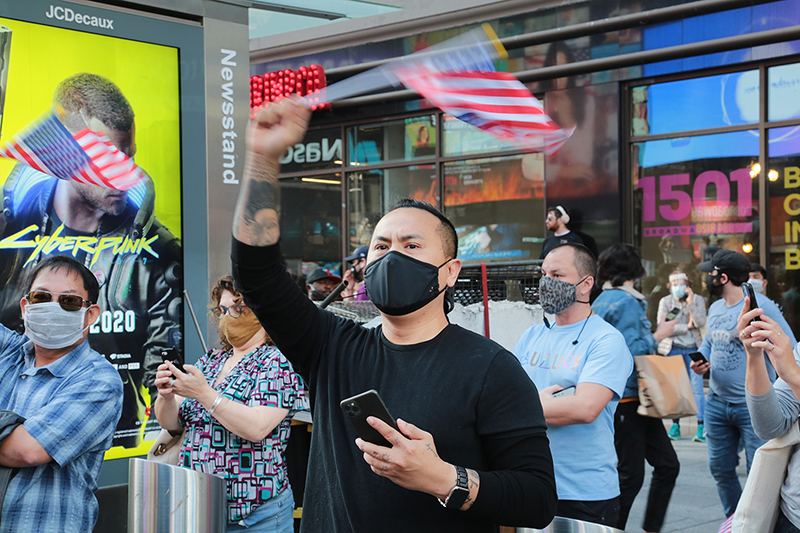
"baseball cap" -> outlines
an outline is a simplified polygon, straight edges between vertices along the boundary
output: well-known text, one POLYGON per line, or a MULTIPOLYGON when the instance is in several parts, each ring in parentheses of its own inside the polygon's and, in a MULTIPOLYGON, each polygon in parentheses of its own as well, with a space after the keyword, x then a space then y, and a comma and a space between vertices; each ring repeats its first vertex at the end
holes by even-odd
POLYGON ((331 270, 322 268, 316 268, 308 275, 306 279, 306 283, 310 285, 312 283, 324 279, 329 278, 333 280, 334 282, 339 283, 341 282, 341 278, 333 273, 331 270))
POLYGON ((369 248, 366 244, 355 249, 352 255, 344 258, 345 262, 350 262, 359 259, 366 258, 368 253, 369 248))
POLYGON ((747 277, 752 266, 745 256, 732 250, 721 250, 716 252, 710 261, 700 263, 697 268, 703 272, 710 272, 714 270, 730 275, 734 275, 738 274, 747 277))

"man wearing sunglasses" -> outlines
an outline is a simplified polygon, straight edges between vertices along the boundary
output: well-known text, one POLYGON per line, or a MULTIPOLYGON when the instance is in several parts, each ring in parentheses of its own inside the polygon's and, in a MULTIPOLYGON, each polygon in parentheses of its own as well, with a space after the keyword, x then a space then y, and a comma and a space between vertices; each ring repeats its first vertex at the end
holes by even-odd
POLYGON ((49 256, 33 268, 24 285, 24 294, 19 303, 27 333, 23 336, 0 325, 0 409, 13 411, 26 420, 0 442, 0 465, 20 469, 9 483, 2 509, 2 525, 4 531, 91 531, 98 516, 98 505, 94 494, 105 451, 111 446, 114 431, 122 409, 123 386, 118 373, 104 357, 90 348, 87 341, 88 329, 101 313, 97 302, 99 287, 95 276, 84 266, 69 256, 49 256))

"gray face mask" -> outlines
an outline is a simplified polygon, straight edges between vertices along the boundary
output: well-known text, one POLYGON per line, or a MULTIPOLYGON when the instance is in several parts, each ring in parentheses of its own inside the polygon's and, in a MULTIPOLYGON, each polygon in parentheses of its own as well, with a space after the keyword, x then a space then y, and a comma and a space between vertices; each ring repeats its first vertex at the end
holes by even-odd
MULTIPOLYGON (((539 284, 539 302, 545 312, 549 314, 556 314, 561 312, 577 301, 576 290, 577 286, 590 276, 586 276, 580 281, 574 285, 570 283, 549 277, 541 277, 539 284)), ((589 302, 579 302, 583 304, 589 302)))
POLYGON ((65 311, 58 302, 45 302, 47 303, 29 304, 25 307, 24 323, 25 327, 25 334, 35 345, 49 349, 58 349, 70 346, 78 342, 82 339, 84 331, 89 327, 83 328, 87 308, 82 308, 77 311, 65 311))

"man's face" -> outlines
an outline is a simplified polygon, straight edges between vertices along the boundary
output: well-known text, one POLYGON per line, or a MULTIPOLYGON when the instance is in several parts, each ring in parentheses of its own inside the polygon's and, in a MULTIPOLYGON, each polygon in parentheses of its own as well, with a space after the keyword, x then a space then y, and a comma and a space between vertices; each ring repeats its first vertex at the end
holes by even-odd
POLYGON ((350 263, 350 268, 353 272, 355 280, 362 281, 363 279, 363 271, 366 264, 366 259, 361 258, 355 260, 350 263))
POLYGON ((542 267, 542 271, 544 276, 553 278, 573 284, 578 283, 583 277, 579 273, 575 265, 574 250, 569 246, 562 246, 554 249, 548 253, 543 262, 542 267))
MULTIPOLYGON (((390 251, 396 251, 437 267, 441 266, 450 258, 445 255, 444 248, 444 242, 439 231, 441 222, 437 217, 430 213, 421 209, 411 208, 400 208, 390 212, 381 219, 376 226, 367 260, 367 264, 378 259, 390 251)), ((439 286, 454 285, 461 264, 457 259, 447 264, 459 267, 451 273, 451 269, 445 268, 439 268, 439 286)))
POLYGON ((762 272, 756 271, 754 271, 749 273, 749 279, 761 280, 765 280, 765 279, 761 273, 762 272))
POLYGON ((548 212, 545 220, 547 231, 555 231, 558 227, 558 218, 554 212, 548 212))
MULTIPOLYGON (((75 294, 80 296, 84 300, 88 300, 88 293, 84 287, 82 278, 78 274, 64 268, 52 269, 45 268, 38 273, 31 286, 31 291, 44 291, 49 292, 52 296, 52 301, 56 301, 58 294, 75 294)), ((88 309, 85 318, 83 326, 85 328, 92 324, 97 317, 99 312, 99 307, 95 304, 88 309)), ((25 311, 28 304, 24 295, 20 303, 23 317, 25 316, 25 311)))
MULTIPOLYGON (((74 182, 71 182, 72 187, 85 202, 89 206, 110 215, 118 215, 123 212, 127 203, 127 192, 74 182)), ((136 154, 135 136, 135 124, 133 124, 130 132, 124 132, 104 126, 101 128, 117 148, 131 158, 136 154)))
POLYGON ((309 289, 309 296, 312 300, 316 300, 315 295, 322 295, 322 298, 319 298, 319 301, 324 300, 324 298, 328 296, 338 284, 332 278, 325 278, 315 281, 308 285, 309 289))

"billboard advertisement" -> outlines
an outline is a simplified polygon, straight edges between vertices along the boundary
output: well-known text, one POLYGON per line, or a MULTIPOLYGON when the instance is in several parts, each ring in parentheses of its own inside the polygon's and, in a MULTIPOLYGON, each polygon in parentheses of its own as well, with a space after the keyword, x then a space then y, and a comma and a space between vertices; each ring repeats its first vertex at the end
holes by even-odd
POLYGON ((83 116, 87 125, 99 124, 118 148, 132 156, 149 177, 126 192, 58 180, 9 160, 0 160, 0 182, 3 187, 4 209, 0 227, 0 321, 11 329, 22 330, 19 302, 26 273, 48 254, 68 254, 82 262, 99 278, 101 316, 89 329, 89 344, 117 368, 124 383, 124 409, 107 459, 145 454, 159 428, 150 406, 156 392, 152 384, 163 349, 176 348, 183 352, 183 289, 180 68, 178 48, 92 33, 96 30, 113 30, 114 20, 97 16, 92 8, 76 4, 69 7, 51 5, 44 17, 76 29, 68 29, 0 17, 0 24, 12 33, 8 63, 3 65, 7 76, 1 138, 7 139, 56 103, 83 116))

